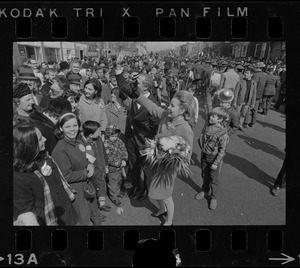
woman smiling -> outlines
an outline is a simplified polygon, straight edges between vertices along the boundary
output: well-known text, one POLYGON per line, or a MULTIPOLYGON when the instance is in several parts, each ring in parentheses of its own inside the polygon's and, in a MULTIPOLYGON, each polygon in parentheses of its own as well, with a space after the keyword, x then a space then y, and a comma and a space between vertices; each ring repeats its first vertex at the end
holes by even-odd
POLYGON ((101 131, 105 131, 108 122, 107 117, 107 116, 104 104, 102 105, 97 104, 96 100, 94 99, 98 98, 96 97, 101 95, 101 86, 100 82, 96 79, 92 78, 85 83, 84 88, 84 93, 80 98, 78 107, 80 111, 81 117, 81 122, 83 123, 86 121, 95 121, 101 124, 101 131))
POLYGON ((86 199, 84 193, 84 188, 86 181, 90 179, 94 174, 94 166, 87 161, 85 150, 85 146, 80 142, 79 135, 80 122, 74 113, 66 113, 60 117, 57 126, 57 135, 60 139, 57 144, 52 153, 53 157, 61 169, 62 173, 68 181, 77 192, 75 201, 74 202, 74 206, 79 218, 77 225, 93 225, 91 220, 95 223, 97 219, 91 218, 91 203, 96 201, 96 199, 90 200, 86 199))

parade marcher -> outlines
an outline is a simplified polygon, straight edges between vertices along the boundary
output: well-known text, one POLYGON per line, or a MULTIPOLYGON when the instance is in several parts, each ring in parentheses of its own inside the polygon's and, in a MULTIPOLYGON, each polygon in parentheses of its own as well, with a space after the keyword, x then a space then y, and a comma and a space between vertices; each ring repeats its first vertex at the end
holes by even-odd
POLYGON ((65 226, 72 225, 76 225, 78 220, 78 216, 73 206, 75 196, 75 192, 66 181, 57 165, 45 150, 45 139, 37 128, 30 125, 16 125, 13 130, 14 150, 14 161, 13 165, 14 171, 13 175, 14 189, 14 217, 17 218, 21 213, 32 212, 36 217, 39 225, 53 226, 58 225, 65 226))
POLYGON ((41 111, 36 109, 30 114, 29 119, 29 123, 34 126, 38 128, 46 139, 45 143, 45 147, 50 156, 58 140, 54 132, 55 130, 55 126, 60 116, 64 114, 72 111, 71 103, 65 99, 60 97, 60 98, 51 99, 48 104, 46 108, 41 111))
POLYGON ((78 109, 80 110, 80 117, 82 124, 86 121, 95 121, 99 123, 101 127, 101 131, 105 131, 107 124, 107 116, 105 106, 102 100, 98 104, 96 100, 95 100, 97 96, 101 95, 101 91, 100 84, 95 78, 92 78, 85 83, 84 88, 84 93, 80 98, 78 105, 78 109))
POLYGON ((97 202, 96 198, 92 198, 86 199, 84 189, 89 180, 93 177, 95 168, 94 165, 90 164, 85 154, 86 150, 79 138, 79 134, 80 122, 74 113, 67 113, 61 116, 56 126, 56 134, 60 139, 57 144, 52 153, 52 156, 58 165, 69 184, 77 191, 76 198, 74 202, 74 207, 79 217, 79 221, 76 225, 97 225, 101 225, 102 220, 106 217, 100 213, 97 215, 91 215, 92 202, 98 203, 97 202))
POLYGON ((256 98, 256 84, 252 79, 253 74, 251 70, 247 70, 244 77, 237 85, 235 90, 235 94, 233 102, 233 106, 237 111, 239 115, 239 130, 243 130, 242 127, 246 127, 249 125, 245 123, 244 124, 245 118, 245 117, 249 109, 253 109, 255 104, 256 98))
POLYGON ((201 168, 203 181, 202 190, 194 197, 198 200, 202 199, 206 196, 208 196, 211 190, 210 196, 211 196, 209 207, 212 210, 216 209, 217 205, 217 193, 219 186, 219 176, 221 169, 222 163, 225 153, 229 138, 226 127, 222 124, 228 119, 228 115, 225 109, 221 107, 217 107, 212 110, 209 116, 202 131, 201 135, 198 140, 199 145, 201 149, 201 168))
POLYGON ((46 80, 41 89, 41 91, 44 96, 48 94, 50 90, 52 83, 53 85, 53 80, 57 75, 57 71, 54 69, 50 69, 50 68, 46 70, 46 72, 45 76, 46 80))
POLYGON ((275 109, 278 110, 283 102, 284 98, 285 100, 286 92, 286 67, 284 66, 283 65, 282 70, 279 74, 280 78, 280 84, 279 95, 276 104, 274 106, 275 109))
POLYGON ((234 64, 230 62, 229 67, 226 72, 223 73, 223 75, 221 83, 221 88, 225 88, 230 89, 234 92, 235 89, 237 84, 240 80, 240 76, 235 72, 234 68, 234 64))
MULTIPOLYGON (((144 170, 144 160, 141 156, 140 151, 145 145, 145 138, 153 139, 156 133, 158 128, 159 120, 148 112, 146 108, 142 107, 141 105, 134 101, 132 103, 131 110, 128 115, 128 118, 126 126, 125 135, 127 141, 126 143, 128 154, 128 174, 127 178, 132 184, 132 188, 129 194, 129 197, 135 197, 139 200, 144 200, 147 196, 147 194, 144 170)), ((155 98, 151 93, 151 89, 153 85, 153 81, 150 75, 140 74, 137 80, 137 90, 145 97, 159 105, 155 98)))
POLYGON ((69 71, 70 66, 68 62, 64 61, 62 61, 61 63, 60 61, 59 67, 59 71, 58 76, 62 75, 62 76, 66 77, 66 75, 69 71))
POLYGON ((108 170, 107 177, 108 181, 107 185, 108 191, 108 195, 110 199, 115 206, 119 207, 121 204, 120 199, 119 201, 118 196, 121 190, 122 176, 122 170, 126 165, 128 159, 128 155, 126 147, 122 140, 119 138, 120 130, 116 126, 112 125, 108 125, 105 134, 104 147, 106 151, 108 160, 108 170))
MULTIPOLYGON (((189 122, 195 115, 196 104, 193 95, 186 91, 183 90, 176 93, 171 101, 169 108, 165 110, 152 101, 141 94, 136 100, 136 101, 147 109, 149 113, 156 117, 160 120, 157 135, 166 136, 178 135, 184 139, 191 148, 190 154, 190 158, 193 150, 193 142, 194 134, 190 125, 189 122)), ((167 219, 164 225, 172 225, 174 213, 174 203, 172 197, 174 187, 174 183, 177 176, 177 172, 167 175, 168 179, 171 183, 166 183, 166 181, 157 174, 151 174, 151 170, 148 169, 148 197, 155 200, 159 203, 159 210, 152 216, 157 217, 167 214, 167 219)))
POLYGON ((202 77, 203 67, 200 63, 200 60, 198 59, 196 60, 195 61, 195 65, 194 65, 192 70, 194 74, 194 82, 196 85, 196 94, 199 95, 200 93, 201 85, 202 81, 202 77))
MULTIPOLYGON (((82 132, 80 137, 82 142, 86 149, 86 156, 91 164, 95 166, 94 174, 90 181, 92 182, 96 189, 96 198, 97 198, 100 211, 111 212, 111 207, 106 205, 106 196, 107 196, 106 192, 107 190, 105 178, 106 174, 108 171, 108 160, 107 155, 105 151, 104 145, 102 141, 100 124, 95 121, 86 121, 82 126, 82 132)), ((96 210, 97 215, 97 206, 92 210, 92 214, 96 210)))
POLYGON ((265 66, 265 64, 261 62, 260 62, 258 63, 257 63, 253 77, 253 79, 256 83, 257 84, 256 89, 256 100, 255 104, 254 109, 248 109, 245 120, 245 124, 249 124, 247 125, 251 127, 256 123, 257 114, 262 96, 264 88, 265 88, 266 80, 266 75, 262 70, 265 66))
POLYGON ((52 99, 55 99, 64 96, 66 92, 70 90, 70 85, 68 80, 63 76, 55 76, 57 77, 53 78, 53 83, 51 84, 49 93, 45 95, 44 96, 41 101, 39 105, 42 108, 47 108, 47 107, 52 99))
POLYGON ((228 89, 224 88, 226 89, 221 89, 219 92, 218 97, 220 104, 221 108, 222 106, 228 114, 229 115, 229 119, 225 121, 227 128, 228 135, 230 136, 235 133, 238 130, 239 126, 239 115, 237 111, 231 104, 234 98, 234 94, 232 90, 228 89))
POLYGON ((245 77, 245 74, 244 76, 243 72, 245 68, 241 65, 237 65, 236 70, 237 68, 237 74, 238 74, 240 78, 240 82, 241 80, 242 82, 245 77))
POLYGON ((268 74, 267 74, 266 78, 266 82, 262 95, 262 107, 263 111, 259 113, 266 115, 271 106, 271 101, 272 99, 275 95, 276 91, 276 87, 278 87, 280 81, 280 77, 275 75, 274 74, 274 70, 272 66, 271 68, 267 69, 268 74))
POLYGON ((13 90, 13 109, 14 107, 13 123, 14 125, 19 122, 22 121, 26 121, 29 117, 30 113, 33 111, 34 103, 32 92, 27 84, 21 82, 16 85, 15 86, 13 90))

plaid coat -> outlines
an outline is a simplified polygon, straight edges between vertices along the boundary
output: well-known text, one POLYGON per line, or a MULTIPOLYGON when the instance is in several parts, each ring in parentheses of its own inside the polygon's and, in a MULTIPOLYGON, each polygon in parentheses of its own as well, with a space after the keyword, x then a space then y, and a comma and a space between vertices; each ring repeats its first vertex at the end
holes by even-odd
POLYGON ((218 165, 221 161, 225 155, 226 147, 229 141, 229 136, 228 136, 226 128, 223 126, 209 125, 207 121, 198 140, 199 145, 202 151, 202 156, 204 154, 209 156, 213 156, 213 163, 214 165, 218 165))

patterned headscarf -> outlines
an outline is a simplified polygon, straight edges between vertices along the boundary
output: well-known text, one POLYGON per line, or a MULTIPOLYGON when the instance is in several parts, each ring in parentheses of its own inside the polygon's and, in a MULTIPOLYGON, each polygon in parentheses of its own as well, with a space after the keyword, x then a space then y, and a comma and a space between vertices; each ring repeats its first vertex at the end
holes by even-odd
POLYGON ((26 83, 21 83, 23 82, 19 83, 14 87, 13 92, 13 98, 19 98, 19 99, 23 97, 24 96, 31 94, 32 92, 29 87, 26 83))

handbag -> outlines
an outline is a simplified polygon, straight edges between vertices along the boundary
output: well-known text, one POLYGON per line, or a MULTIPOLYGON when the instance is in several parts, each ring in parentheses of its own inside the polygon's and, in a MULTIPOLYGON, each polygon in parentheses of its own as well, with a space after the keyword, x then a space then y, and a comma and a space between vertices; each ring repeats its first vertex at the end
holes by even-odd
POLYGON ((84 187, 84 197, 87 199, 91 199, 96 197, 96 190, 94 185, 88 180, 86 182, 85 180, 84 187))

